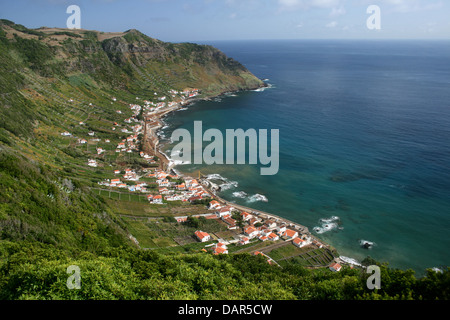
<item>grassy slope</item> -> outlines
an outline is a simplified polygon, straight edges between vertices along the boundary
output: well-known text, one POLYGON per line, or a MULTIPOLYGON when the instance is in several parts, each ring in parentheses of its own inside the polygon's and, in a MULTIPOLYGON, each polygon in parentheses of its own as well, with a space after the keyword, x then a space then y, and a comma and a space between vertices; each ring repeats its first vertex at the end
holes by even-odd
POLYGON ((138 96, 152 100, 153 93, 164 94, 170 89, 200 88, 205 96, 227 91, 257 87, 262 84, 240 64, 211 47, 191 44, 167 44, 148 37, 134 30, 114 35, 82 31, 32 30, 2 19, 0 28, 0 299, 7 299, 178 299, 182 298, 225 299, 320 299, 400 297, 448 297, 449 272, 440 275, 432 273, 420 282, 409 272, 387 270, 383 283, 383 291, 376 293, 365 290, 366 275, 357 270, 346 270, 335 275, 326 270, 308 271, 299 266, 287 266, 283 269, 268 265, 264 258, 241 254, 217 257, 197 252, 196 245, 186 247, 186 251, 149 252, 136 249, 128 238, 128 232, 115 205, 89 188, 112 174, 110 164, 122 162, 128 165, 136 164, 136 158, 119 157, 99 158, 100 168, 88 168, 85 161, 94 155, 96 145, 77 146, 72 138, 62 137, 59 133, 66 130, 84 138, 89 130, 94 130, 99 137, 112 139, 110 148, 126 136, 110 130, 113 122, 121 122, 131 115, 127 105, 138 96), (82 290, 69 290, 66 286, 68 265, 78 265, 82 271, 82 290), (112 105, 111 96, 118 98, 112 105), (122 110, 120 117, 115 110, 122 110))
MULTIPOLYGON (((1 195, 3 201, 0 213, 1 238, 10 240, 29 239, 57 244, 69 244, 79 238, 79 229, 88 228, 74 224, 75 234, 68 235, 59 228, 67 228, 68 221, 55 218, 67 215, 57 211, 71 210, 81 215, 78 205, 88 204, 90 213, 108 212, 110 206, 86 188, 109 176, 113 169, 108 165, 120 162, 136 165, 140 160, 135 155, 121 156, 99 157, 100 169, 94 169, 86 166, 86 160, 94 156, 96 146, 110 149, 128 135, 110 130, 115 121, 120 123, 132 114, 127 104, 134 101, 137 95, 148 100, 156 99, 154 92, 167 96, 170 89, 181 90, 194 87, 201 89, 205 96, 232 89, 249 88, 261 85, 260 81, 250 74, 243 66, 212 47, 192 44, 169 44, 150 38, 135 30, 130 30, 117 36, 91 31, 43 30, 31 30, 7 20, 0 20, 0 103, 1 109, 0 130, 2 181, 4 185, 1 195), (111 145, 89 143, 86 147, 77 145, 74 138, 63 137, 59 134, 66 130, 79 137, 86 137, 88 131, 94 130, 98 138, 111 140, 111 145), (60 191, 61 185, 68 184, 72 190, 66 194, 60 191), (17 232, 18 224, 34 232, 17 232), (33 214, 39 207, 43 214, 33 214), (117 102, 112 103, 112 96, 117 97, 117 102), (120 117, 115 110, 124 111, 120 117), (29 200, 25 195, 34 195, 29 200), (86 125, 78 125, 81 120, 86 125)), ((70 216, 75 221, 81 217, 70 216)))

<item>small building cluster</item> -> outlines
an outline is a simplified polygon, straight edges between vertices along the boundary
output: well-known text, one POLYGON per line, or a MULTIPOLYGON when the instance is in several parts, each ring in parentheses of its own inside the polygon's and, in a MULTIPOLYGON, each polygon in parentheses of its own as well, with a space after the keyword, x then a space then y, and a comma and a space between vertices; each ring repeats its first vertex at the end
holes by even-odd
MULTIPOLYGON (((244 245, 252 243, 256 240, 263 241, 276 241, 280 240, 289 241, 294 245, 300 248, 313 244, 320 248, 324 245, 311 237, 308 232, 303 232, 303 227, 287 222, 282 219, 268 216, 254 212, 251 214, 245 211, 238 210, 231 206, 223 205, 218 200, 211 200, 208 205, 208 209, 214 212, 210 214, 198 215, 196 216, 204 216, 207 218, 219 219, 224 222, 229 230, 237 230, 238 228, 236 219, 242 220, 243 224, 242 229, 238 236, 240 238, 233 242, 239 245, 244 245)), ((226 247, 227 243, 219 240, 219 242, 213 249, 213 254, 224 254, 228 252, 226 247), (225 249, 217 249, 224 247, 221 245, 225 245, 225 249)), ((210 241, 212 239, 210 235, 202 231, 197 231, 195 235, 198 240, 202 242, 210 241)), ((183 222, 187 220, 187 216, 176 217, 178 222, 183 222)))

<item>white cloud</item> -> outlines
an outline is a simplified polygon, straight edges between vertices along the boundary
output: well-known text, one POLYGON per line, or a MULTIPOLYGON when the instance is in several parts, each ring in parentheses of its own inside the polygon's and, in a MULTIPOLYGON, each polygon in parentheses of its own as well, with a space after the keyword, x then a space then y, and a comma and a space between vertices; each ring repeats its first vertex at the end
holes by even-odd
POLYGON ((307 9, 310 8, 329 8, 338 7, 340 4, 342 0, 278 0, 278 3, 281 10, 307 9))
POLYGON ((312 0, 308 2, 310 2, 312 7, 329 8, 338 6, 340 4, 340 0, 312 0))
POLYGON ((346 12, 345 8, 341 6, 341 7, 338 8, 334 7, 330 13, 331 18, 332 17, 335 17, 343 15, 347 14, 346 13, 346 12))
MULTIPOLYGON (((381 6, 386 5, 388 10, 391 12, 402 13, 406 13, 423 11, 434 10, 444 7, 444 4, 442 0, 379 0, 381 6)), ((363 2, 372 4, 375 1, 371 0, 367 0, 363 2)))
POLYGON ((333 21, 325 25, 326 27, 330 28, 334 28, 339 24, 335 21, 333 21))

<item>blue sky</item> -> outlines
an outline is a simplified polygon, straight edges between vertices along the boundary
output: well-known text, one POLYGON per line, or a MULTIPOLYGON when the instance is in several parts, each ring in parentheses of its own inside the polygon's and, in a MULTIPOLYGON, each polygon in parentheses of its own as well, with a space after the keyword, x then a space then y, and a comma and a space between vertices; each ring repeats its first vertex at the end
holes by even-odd
POLYGON ((167 41, 192 41, 258 39, 443 39, 450 39, 450 1, 446 0, 134 0, 130 1, 118 0, 16 0, 12 1, 0 0, 0 18, 5 18, 32 28, 44 26, 53 27, 66 27, 67 14, 66 9, 70 4, 78 5, 81 10, 81 28, 103 31, 123 31, 134 28, 152 37, 167 41), (369 30, 365 24, 370 15, 366 11, 370 5, 378 5, 381 10, 381 30, 369 30))

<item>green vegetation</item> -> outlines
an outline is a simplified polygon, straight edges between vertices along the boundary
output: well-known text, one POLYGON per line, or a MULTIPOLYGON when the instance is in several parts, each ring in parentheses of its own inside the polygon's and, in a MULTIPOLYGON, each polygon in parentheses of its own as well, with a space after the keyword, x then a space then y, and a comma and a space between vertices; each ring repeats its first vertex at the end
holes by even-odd
POLYGON ((112 248, 96 254, 83 251, 70 255, 62 249, 56 249, 52 246, 36 243, 1 241, 0 246, 0 299, 7 299, 253 299, 333 299, 449 299, 449 291, 450 272, 438 273, 430 270, 426 276, 418 280, 411 271, 392 270, 381 264, 382 288, 374 291, 367 289, 366 284, 368 275, 358 269, 345 268, 336 274, 326 269, 307 270, 297 265, 288 265, 282 268, 268 264, 264 257, 245 254, 235 254, 215 256, 202 252, 198 253, 145 251, 131 248, 112 248), (81 289, 69 290, 66 285, 68 275, 66 271, 69 265, 79 266, 81 273, 81 289))
POLYGON ((232 237, 232 233, 222 222, 194 217, 185 223, 174 222, 174 216, 208 213, 204 203, 194 204, 175 202, 152 206, 139 194, 122 193, 99 188, 98 182, 114 177, 113 169, 140 168, 146 164, 135 154, 115 154, 115 146, 128 136, 119 130, 125 126, 123 120, 131 116, 129 104, 136 102, 136 97, 156 102, 159 95, 168 95, 170 89, 199 88, 204 98, 230 90, 254 89, 262 83, 240 64, 212 47, 192 44, 171 44, 152 39, 135 30, 129 30, 121 36, 109 37, 99 32, 31 30, 7 20, 0 20, 0 299, 437 299, 449 299, 450 271, 436 272, 430 270, 424 277, 416 278, 412 271, 395 270, 379 263, 382 270, 381 289, 373 292, 366 287, 367 274, 361 269, 344 268, 341 272, 333 273, 326 268, 305 269, 315 259, 330 259, 326 251, 308 251, 290 246, 275 249, 271 252, 282 267, 268 264, 265 258, 244 252, 266 247, 270 243, 257 243, 242 247, 230 245, 230 254, 216 256, 202 250, 206 244, 197 242, 192 233, 198 228, 222 236, 232 237), (66 285, 67 267, 77 265, 81 272, 81 289, 69 290, 66 285), (79 144, 77 138, 87 138, 90 130, 102 141, 79 144), (99 165, 96 169, 87 166, 87 159, 95 159, 99 165), (105 154, 97 154, 96 147, 105 148, 105 154), (71 132, 71 137, 60 136, 63 131, 71 132), (119 125, 116 131, 111 129, 116 121, 119 125))

